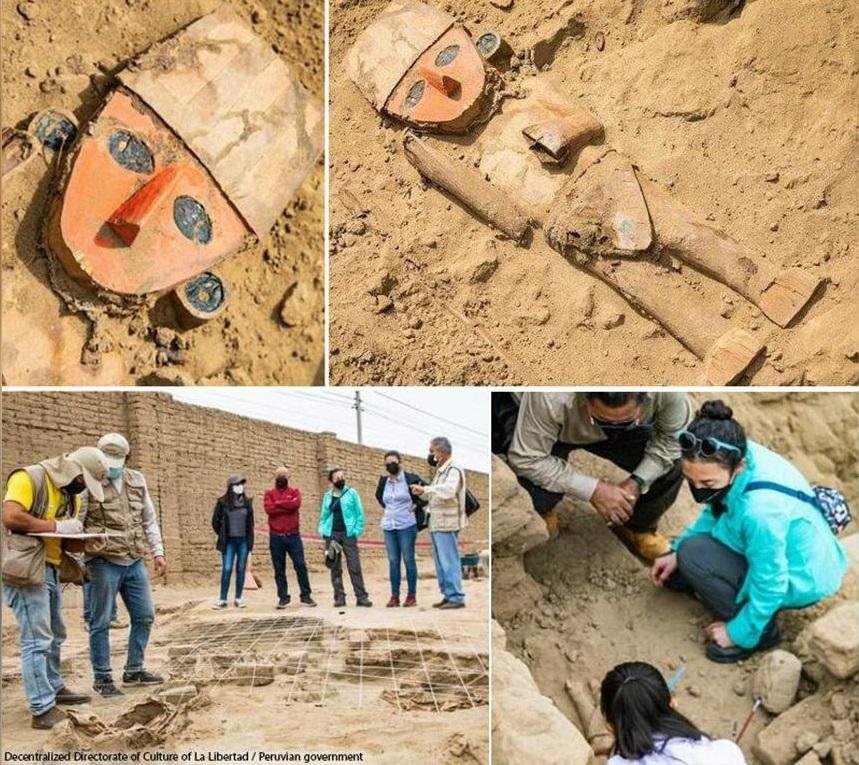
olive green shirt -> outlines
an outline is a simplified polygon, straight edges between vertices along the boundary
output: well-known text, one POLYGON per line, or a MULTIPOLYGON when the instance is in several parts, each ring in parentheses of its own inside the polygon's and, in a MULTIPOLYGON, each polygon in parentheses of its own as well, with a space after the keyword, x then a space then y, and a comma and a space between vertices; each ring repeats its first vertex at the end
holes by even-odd
MULTIPOLYGON (((551 454, 553 446, 558 442, 574 444, 590 444, 605 440, 603 430, 592 422, 587 410, 585 393, 550 393, 529 392, 513 394, 521 403, 513 437, 508 453, 508 461, 514 472, 546 490, 570 495, 583 500, 590 500, 599 480, 579 471, 574 464, 551 454)), ((668 471, 681 454, 677 436, 692 419, 692 403, 686 394, 670 392, 651 393, 644 407, 641 424, 653 424, 652 436, 641 461, 633 472, 645 482, 645 489, 668 471)))

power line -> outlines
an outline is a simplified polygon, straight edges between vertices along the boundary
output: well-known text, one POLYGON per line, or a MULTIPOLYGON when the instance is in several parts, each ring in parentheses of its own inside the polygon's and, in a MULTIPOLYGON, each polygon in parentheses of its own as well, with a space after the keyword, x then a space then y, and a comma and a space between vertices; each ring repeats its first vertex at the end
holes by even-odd
POLYGON ((488 439, 488 434, 469 427, 427 411, 411 404, 400 400, 388 394, 375 390, 373 392, 377 395, 392 401, 400 405, 411 409, 425 415, 478 436, 484 439, 488 439))

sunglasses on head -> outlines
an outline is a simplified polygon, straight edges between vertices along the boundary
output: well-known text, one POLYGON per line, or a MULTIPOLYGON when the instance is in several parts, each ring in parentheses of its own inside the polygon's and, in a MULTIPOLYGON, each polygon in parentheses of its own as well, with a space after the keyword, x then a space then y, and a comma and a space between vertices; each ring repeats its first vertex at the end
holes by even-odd
POLYGON ((687 430, 683 430, 678 436, 678 441, 682 452, 686 454, 699 454, 706 457, 712 456, 718 451, 732 451, 737 453, 741 453, 740 448, 734 445, 729 444, 712 437, 707 437, 700 439, 694 434, 687 430))

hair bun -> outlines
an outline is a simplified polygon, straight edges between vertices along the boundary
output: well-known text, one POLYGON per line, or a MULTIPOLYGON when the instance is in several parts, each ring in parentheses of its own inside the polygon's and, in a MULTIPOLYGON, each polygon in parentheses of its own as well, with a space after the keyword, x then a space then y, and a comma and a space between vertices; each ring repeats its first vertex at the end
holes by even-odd
POLYGON ((702 405, 698 416, 713 420, 731 420, 733 417, 733 409, 719 399, 705 401, 702 405))

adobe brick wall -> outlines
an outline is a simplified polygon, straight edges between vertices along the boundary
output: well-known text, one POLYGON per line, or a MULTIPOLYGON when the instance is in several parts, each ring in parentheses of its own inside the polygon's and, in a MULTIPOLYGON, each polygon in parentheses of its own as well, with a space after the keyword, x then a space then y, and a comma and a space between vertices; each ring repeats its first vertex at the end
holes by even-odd
MULTIPOLYGON (((373 495, 382 468, 384 451, 338 440, 333 434, 307 432, 217 410, 174 401, 168 394, 140 392, 18 392, 3 394, 2 468, 4 480, 10 469, 84 445, 94 444, 103 433, 118 430, 128 438, 132 451, 130 465, 143 471, 158 511, 172 572, 188 575, 210 575, 220 567, 210 523, 215 500, 224 490, 228 473, 242 472, 248 480, 248 494, 253 497, 259 527, 265 528, 262 493, 271 484, 273 469, 283 462, 291 468, 291 483, 299 487, 303 493, 302 532, 315 535, 321 497, 328 485, 325 473, 328 465, 344 465, 350 484, 360 492, 367 517, 365 540, 381 540, 380 509, 373 495)), ((462 536, 463 548, 488 546, 488 475, 468 470, 467 483, 483 506, 462 536)), ((429 479, 429 469, 423 457, 404 456, 405 466, 429 479)), ((258 533, 256 543, 267 560, 266 533, 258 533)))

